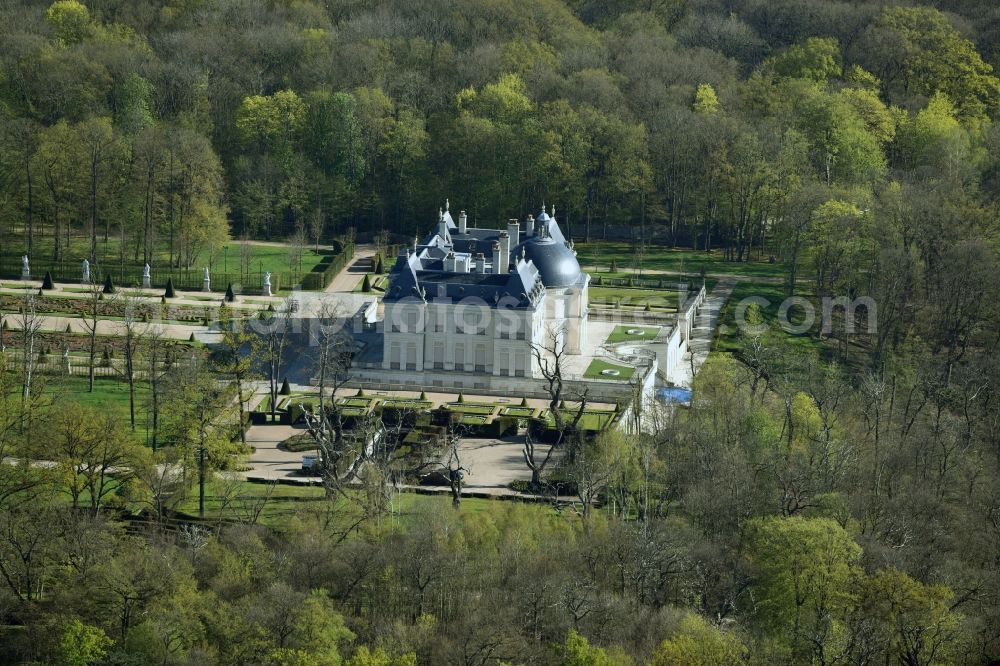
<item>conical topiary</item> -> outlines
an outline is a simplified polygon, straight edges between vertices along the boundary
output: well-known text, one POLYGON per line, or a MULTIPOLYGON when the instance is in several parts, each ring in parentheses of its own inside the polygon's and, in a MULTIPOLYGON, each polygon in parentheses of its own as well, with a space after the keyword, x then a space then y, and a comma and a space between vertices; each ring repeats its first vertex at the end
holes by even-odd
POLYGON ((528 403, 527 398, 522 398, 520 405, 520 406, 524 407, 528 407, 528 403))
POLYGON ((282 395, 290 395, 291 391, 289 383, 287 377, 284 379, 279 392, 281 396, 282 395))
POLYGON ((618 268, 616 260, 612 259, 609 272, 613 273, 617 273, 618 272, 618 268))
POLYGON ((172 278, 168 278, 168 280, 165 291, 163 298, 174 298, 175 294, 174 287, 172 282, 172 278))
POLYGON ((70 323, 67 323, 66 330, 65 328, 65 333, 72 333, 72 328, 70 323))
POLYGON ((418 400, 425 401, 427 400, 427 396, 426 392, 422 391, 421 392, 418 400))
POLYGON ((192 332, 189 337, 188 341, 193 343, 194 342, 196 341, 194 332, 192 332))
POLYGON ((230 302, 235 302, 235 294, 233 290, 232 284, 230 283, 227 288, 225 295, 225 301, 230 302))
POLYGON ((44 290, 52 290, 54 287, 52 278, 51 273, 47 271, 44 276, 43 283, 41 288, 44 290))
POLYGON ((110 274, 107 274, 105 278, 103 289, 103 293, 107 294, 111 294, 115 293, 115 288, 113 284, 112 278, 110 274))
POLYGON ((365 397, 365 395, 364 390, 359 388, 356 394, 356 397, 365 397))
POLYGON ((383 259, 380 253, 377 258, 376 267, 375 273, 379 275, 385 274, 384 268, 383 259))
POLYGON ((370 279, 368 274, 366 273, 364 276, 362 284, 362 291, 368 293, 366 292, 371 292, 372 289, 370 279))
POLYGON ((464 394, 460 393, 457 399, 457 403, 461 404, 465 402, 464 394))

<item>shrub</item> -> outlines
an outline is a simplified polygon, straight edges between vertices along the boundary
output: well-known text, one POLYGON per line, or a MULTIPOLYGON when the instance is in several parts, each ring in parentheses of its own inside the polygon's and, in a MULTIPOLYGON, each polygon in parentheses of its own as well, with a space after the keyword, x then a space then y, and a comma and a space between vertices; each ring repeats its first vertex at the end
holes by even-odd
POLYGON ((528 403, 526 396, 525 398, 522 398, 520 405, 520 406, 524 407, 528 407, 529 406, 528 403))
POLYGON ((227 287, 224 302, 235 302, 235 295, 233 289, 231 282, 227 287))
POLYGON ((611 262, 609 272, 613 273, 617 273, 618 272, 618 268, 616 260, 613 259, 611 262))
POLYGON ((115 289, 110 273, 106 275, 104 283, 103 290, 102 290, 104 294, 111 294, 115 293, 115 289))
POLYGON ((52 278, 51 273, 47 271, 44 276, 43 283, 41 289, 44 290, 52 290, 54 287, 52 278))
POLYGON ((162 303, 160 304, 166 304, 166 296, 161 296, 160 302, 162 303))
POLYGON ((194 342, 196 341, 194 332, 192 332, 189 337, 188 341, 190 342, 194 342))
POLYGON ((427 400, 427 395, 425 391, 421 391, 420 396, 419 394, 419 399, 423 401, 427 400))
POLYGON ((644 307, 644 311, 649 312, 651 311, 651 306, 648 302, 644 307))
POLYGON ((174 298, 175 294, 174 287, 172 282, 172 278, 168 278, 168 280, 164 294, 164 298, 174 298))
POLYGON ((287 377, 283 381, 279 392, 281 396, 282 395, 290 395, 291 391, 289 383, 287 377))
POLYGON ((68 322, 65 331, 67 333, 72 333, 72 330, 70 322, 69 324, 68 322))
POLYGON ((460 393, 458 396, 457 400, 457 404, 458 402, 460 404, 465 402, 464 394, 460 393))
POLYGON ((364 276, 362 284, 362 291, 368 293, 366 292, 371 292, 372 288, 370 279, 368 274, 366 273, 364 276))
POLYGON ((356 394, 356 397, 365 397, 365 393, 364 390, 359 388, 356 394))
POLYGON ((385 272, 384 268, 383 259, 380 253, 377 258, 376 268, 375 272, 377 275, 381 275, 385 272))

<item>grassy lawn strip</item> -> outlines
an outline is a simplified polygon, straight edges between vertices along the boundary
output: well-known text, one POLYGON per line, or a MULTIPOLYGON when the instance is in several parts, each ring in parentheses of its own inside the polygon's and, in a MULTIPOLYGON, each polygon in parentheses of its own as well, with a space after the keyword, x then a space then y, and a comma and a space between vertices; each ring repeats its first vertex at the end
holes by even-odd
POLYGON ((497 408, 497 405, 486 403, 463 403, 454 402, 443 405, 449 410, 459 412, 465 414, 469 414, 492 415, 497 408))
MULTIPOLYGON (((597 431, 604 429, 613 419, 615 415, 615 411, 603 410, 593 410, 587 409, 584 413, 579 422, 579 427, 584 430, 597 431)), ((549 410, 545 410, 540 416, 550 428, 555 426, 555 420, 552 414, 549 410)), ((561 410, 566 421, 572 421, 576 416, 576 412, 571 409, 561 410)))
POLYGON ((631 341, 649 341, 655 339, 661 329, 660 327, 641 327, 626 325, 622 325, 615 328, 607 339, 607 343, 612 344, 631 341), (629 333, 629 331, 640 331, 637 333, 629 333))
POLYGON ((586 378, 606 379, 622 381, 626 381, 630 379, 635 372, 635 368, 628 366, 620 365, 607 362, 600 359, 594 359, 588 367, 584 374, 586 378), (617 370, 619 375, 602 374, 604 370, 617 370))
MULTIPOLYGON (((345 509, 349 508, 344 500, 331 500, 325 497, 322 487, 228 481, 216 481, 208 483, 206 495, 206 519, 228 519, 245 520, 250 514, 260 510, 259 524, 279 530, 285 529, 293 517, 314 511, 321 516, 332 502, 342 502, 345 509)), ((405 527, 416 527, 425 523, 427 514, 450 509, 452 500, 447 495, 431 495, 403 492, 395 500, 393 520, 405 527)), ((528 512, 539 520, 566 521, 548 504, 518 503, 515 510, 528 512)), ((498 504, 496 500, 462 497, 462 513, 479 513, 495 509, 498 504)), ((178 506, 180 511, 196 517, 198 509, 197 488, 192 488, 188 498, 178 506)))
MULTIPOLYGON (((657 270, 698 274, 702 269, 709 273, 743 275, 755 277, 781 277, 785 271, 785 265, 779 262, 771 263, 767 261, 736 262, 726 261, 723 252, 708 252, 686 249, 661 247, 647 244, 641 266, 642 270, 657 270)), ((575 243, 580 264, 586 268, 593 267, 600 271, 608 271, 613 260, 619 271, 624 268, 639 269, 638 246, 632 243, 616 241, 596 241, 589 243, 575 243)))
POLYGON ((676 291, 611 287, 590 287, 589 292, 590 302, 596 304, 630 306, 643 307, 647 306, 675 310, 680 306, 680 300, 676 291))
MULTIPOLYGON (((767 335, 783 338, 786 343, 794 346, 819 352, 824 351, 831 342, 822 340, 818 336, 821 326, 821 305, 811 294, 800 291, 797 295, 808 299, 814 307, 815 319, 811 328, 805 333, 793 334, 782 329, 777 323, 777 316, 781 303, 788 297, 785 288, 779 285, 752 283, 740 283, 734 289, 726 305, 721 318, 722 329, 725 333, 716 338, 713 348, 714 351, 732 352, 742 348, 742 334, 737 325, 736 312, 741 301, 751 297, 764 298, 768 303, 761 306, 765 322, 770 325, 767 335)), ((801 307, 792 307, 786 316, 793 325, 798 325, 806 320, 806 314, 801 307)))
POLYGON ((530 407, 506 407, 501 411, 502 415, 523 418, 529 418, 534 416, 537 410, 530 407))

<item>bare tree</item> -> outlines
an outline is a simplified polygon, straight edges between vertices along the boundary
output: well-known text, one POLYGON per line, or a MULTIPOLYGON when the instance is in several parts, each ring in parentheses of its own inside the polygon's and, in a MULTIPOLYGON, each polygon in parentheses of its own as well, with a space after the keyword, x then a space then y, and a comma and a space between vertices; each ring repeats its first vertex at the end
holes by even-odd
POLYGON ((253 343, 255 352, 266 366, 269 384, 270 406, 271 421, 275 420, 280 383, 280 374, 294 307, 292 299, 288 298, 281 304, 276 312, 261 311, 256 323, 259 334, 253 338, 253 343))
POLYGON ((220 326, 222 337, 215 359, 217 369, 233 378, 236 389, 239 408, 240 435, 241 443, 246 445, 246 422, 247 402, 254 392, 250 384, 258 374, 256 366, 258 346, 253 345, 254 337, 248 330, 242 317, 233 316, 229 307, 221 307, 220 312, 220 326))
POLYGON ((118 325, 119 332, 118 336, 124 346, 124 357, 121 372, 129 388, 129 405, 131 430, 136 431, 136 379, 139 347, 143 334, 143 326, 140 313, 141 301, 139 292, 129 290, 121 293, 120 300, 122 307, 122 318, 118 325))
POLYGON ((542 488, 542 475, 550 462, 556 450, 564 444, 568 446, 566 454, 571 461, 575 456, 575 433, 586 410, 588 399, 588 393, 586 388, 573 396, 578 402, 577 408, 568 415, 563 405, 565 396, 564 375, 564 367, 566 352, 566 345, 559 328, 549 327, 543 344, 532 343, 532 356, 544 380, 549 400, 549 411, 554 421, 555 438, 543 455, 539 451, 530 427, 526 431, 523 455, 526 463, 532 474, 531 486, 535 491, 542 488))
POLYGON ((94 392, 95 386, 95 372, 97 352, 98 323, 102 310, 102 287, 91 276, 91 280, 87 287, 87 305, 86 316, 82 319, 89 338, 88 345, 88 392, 94 392))
POLYGON ((158 447, 159 424, 161 407, 161 378, 168 350, 164 337, 164 327, 158 324, 150 324, 144 332, 144 347, 147 366, 147 380, 150 391, 149 413, 152 420, 151 446, 154 452, 158 447))
POLYGON ((309 230, 315 250, 319 252, 319 248, 325 228, 325 217, 321 203, 312 212, 309 219, 309 230))
POLYGON ((37 310, 36 298, 34 294, 26 290, 21 309, 17 318, 20 323, 20 335, 22 358, 21 427, 23 431, 26 419, 30 416, 30 406, 37 362, 36 353, 38 342, 38 337, 42 324, 42 319, 37 310))
POLYGON ((295 274, 300 276, 302 268, 302 262, 307 242, 306 232, 302 224, 297 224, 294 233, 288 238, 289 250, 289 264, 295 274))

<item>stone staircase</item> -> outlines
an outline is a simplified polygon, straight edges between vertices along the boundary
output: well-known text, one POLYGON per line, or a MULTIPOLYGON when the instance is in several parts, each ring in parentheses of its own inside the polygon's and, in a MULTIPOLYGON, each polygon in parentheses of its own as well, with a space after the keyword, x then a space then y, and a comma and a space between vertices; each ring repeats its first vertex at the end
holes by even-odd
POLYGON ((728 300, 736 284, 734 280, 723 279, 718 282, 713 290, 706 297, 705 301, 697 313, 688 347, 688 352, 684 355, 683 366, 694 371, 686 383, 689 387, 690 380, 700 369, 706 360, 710 351, 715 331, 718 325, 722 309, 728 300))

